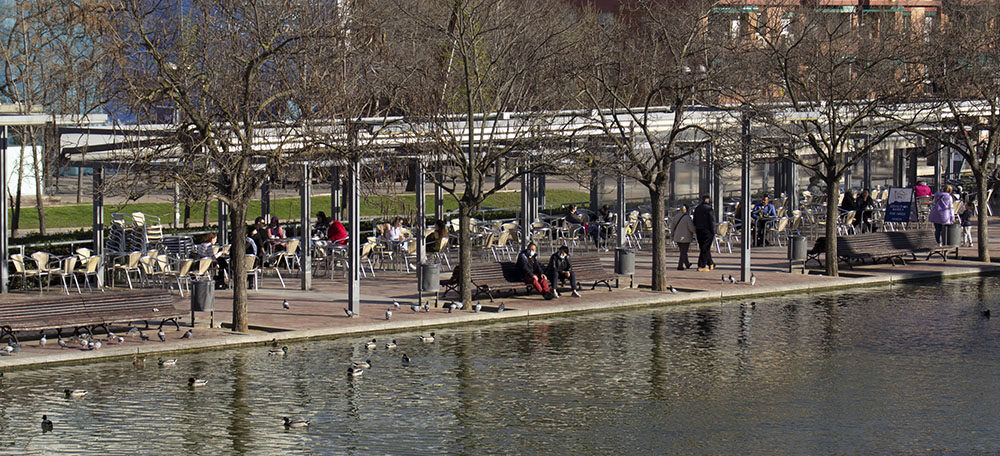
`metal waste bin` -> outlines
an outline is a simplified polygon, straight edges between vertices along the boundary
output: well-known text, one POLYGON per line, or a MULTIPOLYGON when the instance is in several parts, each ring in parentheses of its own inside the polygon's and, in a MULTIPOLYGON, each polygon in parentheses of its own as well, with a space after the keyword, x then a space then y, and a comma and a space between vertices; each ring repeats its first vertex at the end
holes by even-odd
POLYGON ((635 253, 630 250, 624 249, 617 249, 615 257, 615 273, 621 275, 633 275, 635 270, 635 253))
POLYGON ((437 292, 440 288, 440 264, 432 263, 425 263, 420 265, 420 290, 426 292, 437 292))
POLYGON ((804 236, 797 235, 793 236, 790 236, 788 246, 788 259, 793 261, 798 260, 803 260, 806 258, 808 249, 807 244, 807 238, 804 236))
POLYGON ((197 311, 210 311, 214 310, 214 280, 193 280, 190 294, 191 300, 191 308, 192 312, 197 311))
POLYGON ((958 223, 954 223, 949 225, 945 225, 945 239, 942 240, 944 245, 949 246, 959 246, 961 242, 961 225, 958 223))

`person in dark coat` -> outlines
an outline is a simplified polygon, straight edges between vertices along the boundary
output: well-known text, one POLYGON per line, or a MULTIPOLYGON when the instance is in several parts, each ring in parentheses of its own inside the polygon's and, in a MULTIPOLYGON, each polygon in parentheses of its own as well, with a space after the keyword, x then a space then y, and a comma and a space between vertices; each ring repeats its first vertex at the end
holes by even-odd
POLYGON ((552 291, 555 297, 560 296, 555 285, 561 280, 568 280, 574 297, 580 297, 578 290, 575 276, 569 256, 569 248, 566 246, 561 246, 550 258, 546 270, 548 280, 552 287, 552 291))
POLYGON ((705 194, 701 199, 701 203, 695 208, 693 220, 695 228, 695 232, 700 251, 698 262, 698 271, 707 271, 715 268, 715 264, 711 255, 711 249, 714 240, 716 228, 715 215, 711 203, 711 197, 705 194))
POLYGON ((554 296, 551 291, 547 278, 537 260, 537 247, 534 243, 530 243, 527 248, 518 255, 517 262, 517 266, 521 273, 524 283, 530 285, 547 299, 552 299, 554 296))

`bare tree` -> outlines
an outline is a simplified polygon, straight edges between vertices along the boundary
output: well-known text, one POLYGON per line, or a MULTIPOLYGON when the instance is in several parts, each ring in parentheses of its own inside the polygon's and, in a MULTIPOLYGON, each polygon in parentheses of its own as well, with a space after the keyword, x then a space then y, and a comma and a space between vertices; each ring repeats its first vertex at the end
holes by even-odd
POLYGON ((996 163, 1000 156, 1000 75, 997 70, 1000 59, 1000 7, 994 2, 961 3, 950 2, 943 5, 944 19, 937 30, 929 31, 927 43, 922 58, 930 76, 932 97, 944 104, 946 132, 941 132, 938 125, 931 130, 919 129, 921 133, 960 153, 973 174, 979 215, 977 219, 978 231, 977 236, 978 256, 980 261, 990 262, 987 208, 990 180, 995 177, 996 163))
MULTIPOLYGON (((119 159, 137 171, 156 171, 156 166, 168 165, 177 176, 209 184, 218 198, 230 206, 233 257, 239 259, 245 250, 247 207, 269 172, 277 172, 294 163, 313 158, 319 152, 304 140, 303 126, 315 110, 304 90, 312 89, 329 74, 328 68, 313 62, 315 49, 333 49, 344 32, 340 11, 328 3, 308 1, 291 2, 215 0, 176 1, 124 0, 112 12, 105 39, 112 56, 108 68, 109 88, 122 112, 139 120, 152 118, 157 110, 172 110, 179 122, 159 140, 148 141, 126 151, 119 159)), ((233 327, 238 331, 248 330, 246 269, 243 261, 231 261, 234 282, 233 327)))
POLYGON ((901 109, 901 102, 911 99, 922 82, 921 70, 914 59, 917 50, 912 31, 903 25, 893 13, 831 14, 809 6, 789 11, 778 8, 763 11, 755 27, 745 28, 735 42, 736 55, 743 57, 739 73, 746 76, 740 84, 732 84, 734 97, 745 104, 743 114, 751 117, 752 123, 770 131, 768 137, 759 140, 772 142, 780 157, 803 167, 824 181, 828 190, 825 228, 827 275, 838 276, 838 259, 836 245, 840 178, 883 140, 903 130, 928 114, 921 109, 901 109), (854 139, 864 136, 867 140, 856 145, 854 139))
MULTIPOLYGON (((558 147, 552 142, 553 131, 562 128, 551 123, 551 111, 567 107, 572 83, 564 76, 574 61, 573 42, 580 37, 579 24, 568 5, 547 0, 468 0, 432 1, 390 0, 385 25, 388 35, 394 39, 391 84, 401 87, 400 111, 408 116, 406 130, 415 134, 425 156, 445 177, 434 182, 457 199, 459 216, 461 297, 464 302, 471 301, 472 213, 489 197, 523 175, 560 159, 567 149, 558 147), (521 166, 493 180, 486 179, 497 167, 512 158, 521 166), (529 158, 542 150, 550 154, 536 161, 529 158)), ((526 234, 531 227, 521 227, 526 234)))
POLYGON ((595 64, 579 76, 583 89, 579 94, 580 102, 594 110, 593 120, 604 133, 604 139, 613 152, 592 155, 597 166, 606 167, 641 184, 650 196, 653 228, 652 289, 658 291, 667 291, 666 219, 665 198, 672 183, 669 179, 671 165, 698 150, 691 142, 707 139, 704 125, 693 123, 694 103, 711 104, 717 101, 716 84, 726 62, 717 56, 725 48, 712 41, 706 30, 716 2, 695 0, 681 3, 638 2, 614 23, 598 29, 593 36, 597 41, 590 47, 595 64))

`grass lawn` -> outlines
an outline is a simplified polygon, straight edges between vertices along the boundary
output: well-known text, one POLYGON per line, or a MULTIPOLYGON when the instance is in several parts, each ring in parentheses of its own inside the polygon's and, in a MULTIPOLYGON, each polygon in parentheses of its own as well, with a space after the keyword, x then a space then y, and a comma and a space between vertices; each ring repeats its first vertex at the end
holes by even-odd
MULTIPOLYGON (((387 214, 395 214, 408 215, 415 214, 415 198, 413 194, 395 196, 376 196, 362 197, 361 217, 376 217, 387 214)), ((47 228, 87 228, 91 227, 92 205, 70 205, 47 207, 45 211, 47 228)), ((117 212, 131 213, 140 212, 160 217, 163 224, 168 225, 172 222, 172 203, 133 203, 122 206, 105 206, 105 225, 110 222, 112 213, 117 212)), ((300 201, 298 197, 271 200, 271 213, 283 221, 300 218, 300 201)), ((588 201, 590 196, 585 192, 569 190, 548 190, 546 204, 551 205, 588 201)), ((520 192, 502 192, 494 195, 484 203, 483 207, 502 208, 517 208, 520 204, 520 192)), ((38 225, 37 210, 33 207, 22 208, 20 215, 20 229, 37 229, 38 225)), ((330 203, 330 196, 312 197, 313 217, 318 210, 329 213, 330 203)), ((201 224, 203 212, 203 203, 194 203, 191 208, 191 224, 201 224)), ((260 214, 260 201, 253 201, 247 214, 251 220, 260 214)), ((457 209, 457 202, 453 197, 445 195, 444 206, 446 211, 457 209)), ((210 206, 209 224, 214 224, 217 219, 216 210, 218 205, 213 202, 210 206)), ((433 212, 433 195, 427 197, 428 212, 433 212)))

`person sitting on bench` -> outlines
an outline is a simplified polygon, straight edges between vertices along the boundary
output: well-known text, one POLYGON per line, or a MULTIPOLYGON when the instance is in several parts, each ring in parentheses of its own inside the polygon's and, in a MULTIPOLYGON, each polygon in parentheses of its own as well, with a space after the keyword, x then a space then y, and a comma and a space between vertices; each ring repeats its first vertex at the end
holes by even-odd
POLYGON ((537 247, 534 243, 530 243, 527 248, 518 255, 517 266, 521 272, 523 281, 534 288, 538 292, 542 294, 547 299, 551 299, 555 296, 551 292, 548 280, 537 260, 537 247))
POLYGON ((568 280, 574 297, 580 297, 577 287, 575 273, 572 269, 569 256, 569 250, 567 246, 562 246, 550 257, 546 271, 548 279, 552 286, 552 292, 555 297, 560 297, 557 288, 557 283, 568 280))

